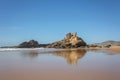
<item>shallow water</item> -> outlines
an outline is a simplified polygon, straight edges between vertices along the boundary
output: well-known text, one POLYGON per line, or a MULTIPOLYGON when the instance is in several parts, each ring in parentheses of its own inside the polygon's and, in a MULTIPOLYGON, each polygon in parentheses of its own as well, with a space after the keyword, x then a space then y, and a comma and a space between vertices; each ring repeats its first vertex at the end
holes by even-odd
POLYGON ((78 50, 63 50, 45 49, 37 49, 33 50, 14 50, 0 51, 0 80, 120 80, 120 53, 117 53, 109 51, 100 51, 92 50, 94 51, 78 50))

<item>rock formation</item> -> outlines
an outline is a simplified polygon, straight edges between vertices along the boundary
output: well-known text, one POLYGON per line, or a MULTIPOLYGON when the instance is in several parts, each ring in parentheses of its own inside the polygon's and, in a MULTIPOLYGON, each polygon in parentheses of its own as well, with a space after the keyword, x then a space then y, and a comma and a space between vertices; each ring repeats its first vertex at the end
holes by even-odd
POLYGON ((39 46, 39 43, 38 42, 34 40, 30 40, 29 42, 24 42, 22 43, 17 47, 22 48, 34 48, 39 46))
POLYGON ((40 44, 36 41, 35 40, 31 40, 28 42, 24 42, 17 46, 19 48, 34 48, 39 47, 43 47, 47 48, 45 47, 50 48, 77 48, 82 46, 86 46, 86 44, 83 40, 82 38, 78 37, 76 32, 72 33, 70 33, 66 34, 66 37, 62 40, 55 42, 54 42, 50 44, 40 44))
POLYGON ((65 38, 66 39, 64 39, 60 41, 55 42, 47 46, 49 48, 77 48, 82 46, 86 46, 86 44, 82 38, 78 37, 76 32, 72 33, 73 34, 69 33, 68 33, 65 38))

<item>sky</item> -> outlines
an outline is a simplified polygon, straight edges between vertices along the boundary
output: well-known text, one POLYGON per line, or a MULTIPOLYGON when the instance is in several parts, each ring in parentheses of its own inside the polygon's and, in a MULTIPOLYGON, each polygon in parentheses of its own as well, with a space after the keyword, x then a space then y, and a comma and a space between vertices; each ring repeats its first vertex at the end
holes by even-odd
POLYGON ((28 41, 32 39, 36 40, 40 43, 49 43, 63 39, 68 32, 77 32, 78 36, 84 39, 88 44, 93 43, 100 42, 108 40, 113 40, 120 41, 120 0, 0 0, 0 46, 12 46, 17 45, 24 41, 28 41))

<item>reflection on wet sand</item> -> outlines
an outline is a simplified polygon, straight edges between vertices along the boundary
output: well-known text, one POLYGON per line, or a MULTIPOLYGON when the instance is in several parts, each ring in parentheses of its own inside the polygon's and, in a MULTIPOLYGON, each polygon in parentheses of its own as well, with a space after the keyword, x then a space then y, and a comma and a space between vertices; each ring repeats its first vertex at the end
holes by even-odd
POLYGON ((88 48, 87 52, 91 52, 98 53, 103 53, 107 55, 115 55, 120 54, 120 52, 112 51, 108 49, 101 49, 103 50, 95 49, 91 49, 89 50, 88 48))
POLYGON ((66 59, 68 64, 77 64, 79 59, 80 59, 85 55, 86 51, 84 50, 66 50, 64 51, 54 51, 53 53, 54 55, 64 57, 66 59))
POLYGON ((59 56, 65 58, 67 63, 70 64, 77 64, 79 59, 82 59, 80 58, 84 57, 85 53, 90 51, 91 52, 99 53, 103 53, 107 55, 113 55, 118 54, 118 53, 107 50, 98 50, 94 49, 90 50, 81 49, 71 50, 67 49, 69 50, 62 50, 48 51, 43 52, 35 51, 31 51, 21 52, 23 57, 26 57, 35 58, 41 55, 42 54, 52 54, 56 56, 59 56))
POLYGON ((22 52, 21 56, 22 54, 22 57, 25 57, 36 58, 39 54, 40 53, 33 51, 29 52, 22 52))
POLYGON ((64 57, 66 60, 68 64, 77 64, 79 59, 80 59, 85 55, 86 51, 87 50, 58 50, 56 51, 48 52, 44 52, 42 53, 33 51, 29 52, 23 52, 22 55, 23 57, 27 57, 34 58, 38 56, 38 55, 45 54, 52 54, 56 56, 64 57))
POLYGON ((79 59, 83 58, 85 54, 85 53, 91 51, 89 52, 101 53, 101 52, 107 55, 113 55, 117 54, 117 53, 106 50, 87 50, 87 51, 84 49, 79 49, 77 50, 62 50, 50 51, 44 52, 34 51, 22 52, 22 57, 29 57, 33 59, 33 58, 37 58, 36 57, 41 55, 42 54, 52 54, 56 56, 59 56, 65 58, 67 63, 70 64, 77 64, 79 59))

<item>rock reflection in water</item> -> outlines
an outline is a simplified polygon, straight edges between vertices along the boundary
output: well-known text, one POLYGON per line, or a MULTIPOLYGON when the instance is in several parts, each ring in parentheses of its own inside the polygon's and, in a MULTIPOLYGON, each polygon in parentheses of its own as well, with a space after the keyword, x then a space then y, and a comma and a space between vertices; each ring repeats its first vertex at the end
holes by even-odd
POLYGON ((80 59, 85 55, 86 51, 87 50, 65 50, 63 51, 54 51, 53 53, 54 55, 64 57, 67 61, 68 64, 77 64, 79 59, 80 59))
POLYGON ((38 52, 32 51, 30 52, 22 52, 22 56, 25 57, 35 58, 40 54, 38 52))
POLYGON ((80 59, 85 55, 86 51, 87 50, 59 50, 55 51, 51 51, 45 52, 40 53, 42 52, 32 51, 28 52, 30 51, 26 52, 22 52, 22 56, 24 57, 37 58, 35 57, 42 55, 40 54, 45 54, 43 55, 47 54, 51 54, 62 57, 66 59, 68 64, 77 64, 79 59, 80 59))

